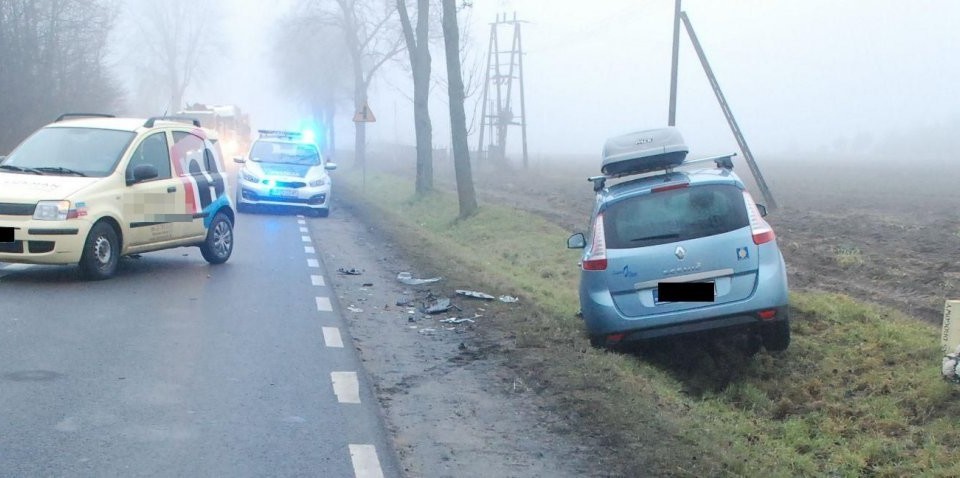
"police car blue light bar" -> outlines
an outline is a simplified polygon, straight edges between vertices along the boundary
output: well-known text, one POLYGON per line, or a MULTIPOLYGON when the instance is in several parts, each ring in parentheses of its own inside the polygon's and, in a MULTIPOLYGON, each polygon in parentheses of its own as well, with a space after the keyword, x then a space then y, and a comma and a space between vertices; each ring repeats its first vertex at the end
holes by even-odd
POLYGON ((262 137, 281 137, 298 138, 302 137, 302 133, 298 132, 291 131, 271 130, 258 130, 258 131, 262 137))

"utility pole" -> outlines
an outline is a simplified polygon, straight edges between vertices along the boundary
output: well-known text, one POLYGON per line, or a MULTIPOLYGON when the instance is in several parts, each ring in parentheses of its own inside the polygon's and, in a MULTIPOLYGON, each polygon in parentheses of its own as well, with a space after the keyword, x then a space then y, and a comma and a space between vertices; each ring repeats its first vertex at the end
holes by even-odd
MULTIPOLYGON (((777 209, 777 205, 759 169, 740 129, 714 75, 696 35, 690 21, 685 12, 680 12, 680 16, 714 92, 737 142, 769 208, 773 210, 777 209)), ((671 103, 671 113, 674 107, 671 103)))
POLYGON ((481 123, 478 148, 478 154, 481 158, 486 147, 487 157, 497 160, 504 160, 506 153, 507 126, 521 126, 523 161, 524 168, 528 167, 528 160, 524 87, 523 80, 523 55, 520 24, 525 22, 517 20, 515 11, 512 18, 508 20, 506 14, 497 14, 496 21, 492 23, 488 51, 486 74, 481 102, 481 123), (513 33, 510 49, 500 50, 498 25, 512 25, 513 33), (513 107, 513 86, 518 82, 520 115, 515 115, 513 107), (483 144, 487 131, 491 141, 490 145, 483 144), (495 98, 491 98, 492 94, 491 89, 495 91, 495 98), (509 54, 509 59, 501 58, 509 54))
POLYGON ((676 126, 676 99, 677 95, 678 65, 680 26, 681 0, 675 0, 674 21, 672 60, 669 109, 668 126, 676 126))

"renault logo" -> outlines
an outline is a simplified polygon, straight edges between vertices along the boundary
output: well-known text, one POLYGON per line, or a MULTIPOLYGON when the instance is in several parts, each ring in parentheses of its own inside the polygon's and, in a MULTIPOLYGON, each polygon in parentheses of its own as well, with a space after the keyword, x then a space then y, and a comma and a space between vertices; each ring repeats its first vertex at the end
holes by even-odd
POLYGON ((685 249, 681 246, 678 246, 675 251, 675 254, 678 259, 679 260, 683 260, 685 257, 686 253, 685 249))

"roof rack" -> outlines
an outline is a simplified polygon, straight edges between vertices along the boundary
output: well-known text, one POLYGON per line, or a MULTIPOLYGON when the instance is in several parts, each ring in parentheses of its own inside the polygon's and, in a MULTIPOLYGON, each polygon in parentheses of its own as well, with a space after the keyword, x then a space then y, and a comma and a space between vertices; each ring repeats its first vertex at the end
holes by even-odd
POLYGON ((261 137, 289 138, 302 138, 303 134, 299 132, 278 130, 257 130, 261 137))
POLYGON ((717 168, 732 170, 734 166, 732 158, 738 153, 731 153, 729 154, 693 159, 687 159, 676 165, 667 166, 660 168, 644 170, 639 172, 626 173, 613 176, 608 176, 602 175, 589 177, 588 181, 592 182, 594 191, 597 192, 604 188, 606 180, 616 178, 627 176, 641 175, 656 172, 672 173, 675 168, 706 162, 714 162, 717 168))
POLYGON ((64 113, 57 118, 54 122, 59 122, 71 117, 96 117, 111 118, 115 118, 115 115, 98 113, 64 113))
POLYGON ((157 117, 151 117, 147 119, 143 126, 149 128, 153 127, 156 121, 173 121, 187 123, 191 124, 197 127, 201 127, 200 121, 194 118, 183 116, 159 116, 157 117))

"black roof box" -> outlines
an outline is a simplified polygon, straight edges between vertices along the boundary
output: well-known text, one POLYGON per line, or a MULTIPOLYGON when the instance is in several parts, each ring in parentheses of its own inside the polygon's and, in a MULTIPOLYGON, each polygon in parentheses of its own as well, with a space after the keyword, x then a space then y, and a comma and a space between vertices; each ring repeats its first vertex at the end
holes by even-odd
POLYGON ((688 150, 678 129, 674 127, 667 127, 658 129, 645 130, 614 137, 607 140, 604 146, 601 173, 606 176, 612 178, 643 173, 675 167, 680 165, 686 157, 688 150))

